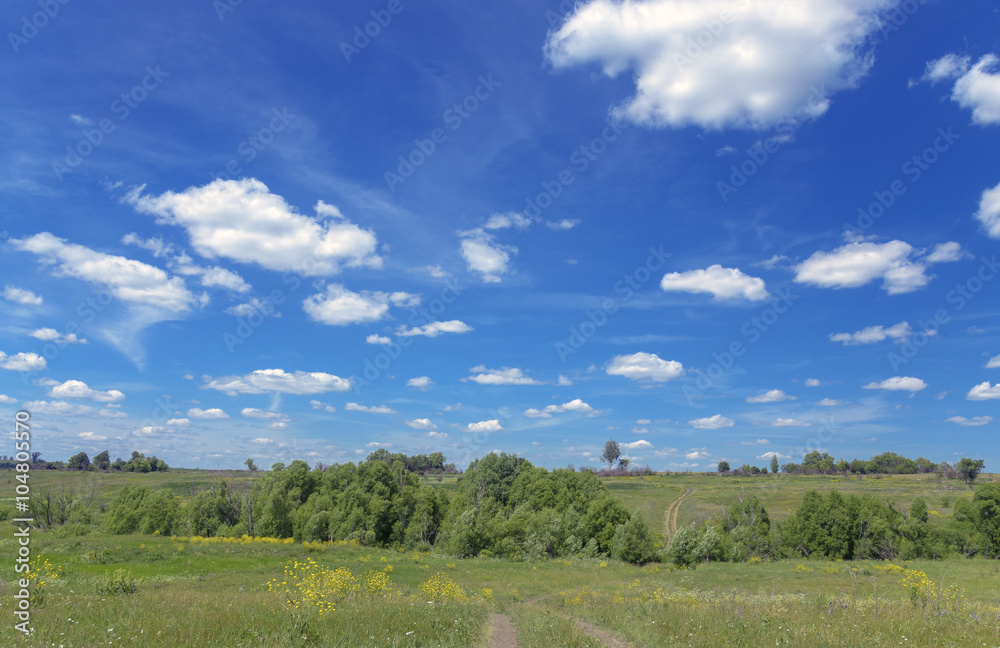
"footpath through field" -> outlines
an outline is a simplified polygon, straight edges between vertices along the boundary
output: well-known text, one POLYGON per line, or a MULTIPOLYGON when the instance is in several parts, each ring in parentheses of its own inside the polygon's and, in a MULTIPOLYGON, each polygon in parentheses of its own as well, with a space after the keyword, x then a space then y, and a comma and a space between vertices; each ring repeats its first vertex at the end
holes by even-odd
POLYGON ((669 546, 672 537, 677 531, 678 526, 677 522, 680 505, 685 498, 693 492, 693 489, 687 488, 684 493, 672 502, 666 511, 665 520, 665 532, 667 545, 669 546))

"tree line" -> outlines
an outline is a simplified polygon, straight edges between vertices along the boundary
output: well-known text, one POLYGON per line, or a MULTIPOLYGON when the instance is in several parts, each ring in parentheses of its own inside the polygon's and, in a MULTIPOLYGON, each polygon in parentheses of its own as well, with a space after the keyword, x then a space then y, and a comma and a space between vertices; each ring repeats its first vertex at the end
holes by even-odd
MULTIPOLYGON (((849 462, 843 459, 836 460, 826 452, 813 451, 805 455, 801 463, 786 463, 780 467, 781 472, 791 474, 835 474, 872 475, 934 473, 938 476, 954 479, 960 478, 971 484, 984 467, 986 461, 963 458, 953 466, 946 462, 934 463, 923 457, 914 460, 892 452, 886 452, 875 456, 868 460, 855 459, 849 462)), ((734 470, 727 461, 720 461, 716 470, 721 474, 768 474, 768 467, 759 467, 745 464, 734 470)), ((779 463, 777 456, 773 454, 770 461, 770 470, 772 474, 779 472, 779 463)))

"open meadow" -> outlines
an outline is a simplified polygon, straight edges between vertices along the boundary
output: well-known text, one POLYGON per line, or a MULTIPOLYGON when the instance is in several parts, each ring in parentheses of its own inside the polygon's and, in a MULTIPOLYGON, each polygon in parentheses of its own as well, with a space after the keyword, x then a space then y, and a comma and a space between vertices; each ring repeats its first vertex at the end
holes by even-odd
MULTIPOLYGON (((46 580, 33 594, 33 634, 26 639, 9 621, 0 628, 0 646, 110 646, 333 646, 352 647, 399 646, 506 647, 599 646, 995 646, 1000 645, 1000 561, 958 558, 906 562, 795 560, 707 563, 688 570, 659 562, 638 566, 612 560, 583 558, 513 561, 496 558, 458 559, 443 552, 369 548, 353 542, 297 542, 293 540, 104 534, 97 519, 88 529, 75 525, 33 533, 33 549, 46 580)), ((808 489, 872 492, 903 507, 919 495, 943 518, 969 489, 925 475, 856 479, 822 476, 728 477, 700 474, 605 479, 608 489, 665 536, 672 517, 678 525, 710 519, 741 490, 756 492, 778 521, 789 514, 808 489)), ((40 471, 34 474, 36 490, 88 492, 99 511, 122 486, 143 483, 189 497, 223 475, 205 471, 178 470, 160 474, 134 475, 40 471)), ((2 607, 10 620, 14 589, 10 570, 3 574, 2 607)), ((17 548, 9 532, 0 541, 0 552, 12 558, 17 548)), ((227 479, 258 479, 257 475, 233 471, 227 479)), ((453 478, 440 482, 443 488, 454 488, 453 478)))

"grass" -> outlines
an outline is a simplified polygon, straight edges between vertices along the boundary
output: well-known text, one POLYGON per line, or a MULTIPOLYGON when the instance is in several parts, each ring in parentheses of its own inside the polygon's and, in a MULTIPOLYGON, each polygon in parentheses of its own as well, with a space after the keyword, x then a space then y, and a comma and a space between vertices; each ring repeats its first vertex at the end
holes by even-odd
MULTIPOLYGON (((77 537, 62 537, 59 532, 33 532, 33 551, 49 560, 61 574, 45 586, 44 601, 33 609, 34 636, 26 639, 8 622, 0 625, 0 645, 49 647, 142 646, 198 647, 275 646, 416 646, 486 647, 490 613, 508 614, 523 648, 599 646, 599 642, 572 623, 578 618, 637 646, 875 646, 904 645, 965 646, 1000 645, 1000 561, 958 559, 897 564, 808 561, 700 565, 695 570, 676 570, 660 564, 640 567, 609 561, 574 559, 529 563, 488 559, 458 560, 450 556, 343 545, 264 542, 241 543, 146 536, 108 536, 96 531, 77 537), (376 599, 358 593, 337 601, 335 611, 324 615, 288 606, 284 597, 268 590, 268 582, 286 577, 288 565, 309 560, 331 571, 347 567, 356 578, 377 569, 391 579, 390 591, 376 599), (914 603, 902 575, 922 572, 943 591, 953 585, 964 588, 960 605, 935 593, 914 603), (451 580, 463 591, 459 601, 435 596, 451 580), (128 595, 129 587, 97 589, 113 579, 138 584, 138 591, 128 595), (437 573, 444 577, 433 592, 427 585, 437 573)), ((784 519, 808 489, 873 492, 905 507, 918 495, 944 515, 941 497, 970 497, 969 489, 925 475, 860 480, 826 476, 737 478, 686 474, 606 480, 610 490, 662 532, 665 509, 687 488, 694 489, 681 508, 679 523, 704 520, 719 511, 741 489, 758 493, 774 519, 784 519)), ((35 487, 94 488, 95 501, 109 501, 120 486, 144 483, 190 496, 192 486, 206 488, 219 475, 204 471, 178 471, 146 475, 101 475, 40 471, 32 475, 35 487)), ((0 615, 12 618, 13 570, 0 571, 0 615)), ((12 556, 17 548, 10 533, 0 534, 0 555, 12 556)), ((228 478, 254 479, 260 476, 238 471, 228 478)))

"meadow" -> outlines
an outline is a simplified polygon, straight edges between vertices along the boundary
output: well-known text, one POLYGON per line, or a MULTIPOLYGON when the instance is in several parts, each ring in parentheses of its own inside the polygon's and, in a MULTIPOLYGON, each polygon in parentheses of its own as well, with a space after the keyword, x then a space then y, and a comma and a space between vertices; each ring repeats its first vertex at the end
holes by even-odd
MULTIPOLYGON (((610 560, 578 558, 518 562, 492 558, 457 559, 444 553, 376 549, 349 542, 325 543, 289 540, 105 535, 96 523, 88 532, 79 526, 32 533, 32 548, 37 560, 47 561, 45 584, 33 591, 33 635, 25 637, 13 627, 15 541, 10 528, 0 538, 0 553, 11 567, 0 571, 0 646, 72 647, 121 646, 334 646, 365 648, 379 646, 521 647, 646 646, 1000 646, 1000 561, 962 558, 907 562, 792 560, 702 564, 690 570, 657 563, 640 566, 610 560)), ((776 521, 788 516, 808 489, 874 493, 904 508, 918 495, 928 501, 932 520, 947 518, 957 498, 972 497, 969 488, 927 474, 858 479, 830 476, 719 477, 700 473, 604 480, 611 492, 665 536, 667 512, 677 500, 677 523, 702 522, 718 514, 740 491, 756 493, 776 521)), ((188 498, 223 475, 209 471, 173 470, 143 475, 40 471, 33 473, 33 490, 87 490, 99 507, 125 485, 148 484, 188 498)), ((252 480, 260 476, 234 470, 227 479, 252 480)), ((0 484, 13 492, 12 475, 0 473, 0 484)), ((454 477, 428 483, 454 489, 454 477)))

